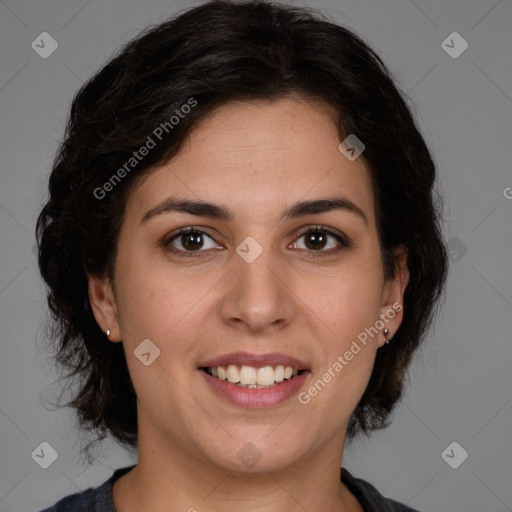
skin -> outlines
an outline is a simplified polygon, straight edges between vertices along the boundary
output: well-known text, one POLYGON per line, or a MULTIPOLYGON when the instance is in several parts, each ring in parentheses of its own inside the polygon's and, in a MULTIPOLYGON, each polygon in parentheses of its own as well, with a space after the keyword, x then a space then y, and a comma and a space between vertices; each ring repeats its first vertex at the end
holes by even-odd
MULTIPOLYGON (((282 352, 307 362, 311 371, 301 392, 307 390, 349 348, 359 333, 371 326, 395 303, 401 304, 408 279, 406 251, 400 247, 395 277, 385 282, 379 245, 370 175, 362 156, 351 162, 338 149, 340 139, 328 107, 292 96, 274 102, 237 102, 222 107, 194 130, 179 154, 164 166, 151 170, 129 197, 119 239, 113 283, 103 276, 89 276, 89 293, 95 317, 103 330, 111 329, 110 341, 123 342, 129 370, 137 394, 139 439, 138 466, 114 483, 113 496, 117 511, 224 511, 229 509, 264 512, 291 512, 311 510, 362 511, 362 506, 339 479, 348 421, 367 385, 377 351, 386 342, 382 332, 368 339, 367 345, 305 406, 294 396, 276 407, 251 409, 234 405, 212 391, 197 369, 201 362, 239 349, 257 353, 282 352), (210 201, 231 208, 235 218, 228 221, 169 211, 140 223, 145 213, 169 196, 210 201), (335 196, 347 198, 364 212, 368 223, 351 211, 335 210, 282 220, 281 213, 294 202, 335 196), (164 243, 178 228, 193 226, 206 232, 193 257, 181 257, 169 249, 185 252, 186 236, 176 238, 167 248, 164 243), (143 339, 150 339, 162 352, 150 366, 144 366, 133 354, 143 339), (330 235, 322 245, 302 232, 319 224, 348 238, 347 249, 330 235), (253 263, 247 263, 235 250, 248 235, 254 238, 264 250, 253 263), (256 446, 262 457, 249 469, 239 460, 236 453, 249 442, 256 446)), ((401 310, 385 324, 393 336, 403 319, 401 310)))

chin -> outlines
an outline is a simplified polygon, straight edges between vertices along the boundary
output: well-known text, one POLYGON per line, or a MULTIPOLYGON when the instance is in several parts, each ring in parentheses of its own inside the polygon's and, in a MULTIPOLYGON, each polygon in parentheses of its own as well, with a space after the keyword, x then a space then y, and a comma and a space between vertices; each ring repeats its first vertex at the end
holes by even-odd
POLYGON ((276 437, 272 440, 268 437, 248 435, 243 436, 239 435, 223 441, 217 450, 209 451, 208 455, 213 464, 228 471, 242 473, 256 473, 282 470, 294 464, 304 448, 304 443, 285 444, 291 440, 276 437))

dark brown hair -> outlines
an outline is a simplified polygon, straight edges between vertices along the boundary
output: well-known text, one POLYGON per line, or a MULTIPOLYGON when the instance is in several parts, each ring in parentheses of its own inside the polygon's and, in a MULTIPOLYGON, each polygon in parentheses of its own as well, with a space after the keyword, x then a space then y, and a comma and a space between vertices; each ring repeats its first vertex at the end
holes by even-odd
POLYGON ((355 34, 308 9, 257 1, 245 3, 215 0, 189 10, 157 26, 150 27, 128 44, 78 91, 73 101, 64 139, 55 160, 49 182, 49 199, 39 215, 36 230, 40 271, 47 285, 56 362, 68 371, 67 378, 78 377, 78 388, 68 405, 76 408, 81 427, 105 438, 108 433, 128 447, 137 447, 136 397, 127 368, 122 343, 110 343, 96 322, 89 303, 86 273, 112 277, 116 253, 116 245, 128 194, 149 169, 174 157, 193 128, 217 108, 235 100, 274 100, 294 94, 329 105, 337 114, 340 140, 353 133, 367 146, 362 156, 372 175, 383 264, 386 277, 394 275, 393 248, 403 243, 408 249, 409 283, 405 291, 403 320, 391 343, 378 350, 374 369, 368 385, 348 424, 348 438, 387 426, 387 418, 402 395, 407 368, 434 317, 435 310, 443 291, 447 272, 447 253, 440 229, 440 199, 435 188, 436 167, 395 79, 376 53, 355 34), (159 126, 167 126, 155 147, 125 173, 119 172, 159 126), (171 127, 169 120, 192 100, 197 103, 171 127))

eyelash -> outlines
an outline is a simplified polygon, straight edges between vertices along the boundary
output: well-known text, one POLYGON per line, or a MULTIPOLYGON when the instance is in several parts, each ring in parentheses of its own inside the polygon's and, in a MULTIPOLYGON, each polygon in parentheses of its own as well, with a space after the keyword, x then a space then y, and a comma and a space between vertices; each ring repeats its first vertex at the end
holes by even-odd
MULTIPOLYGON (((337 253, 344 249, 351 247, 345 237, 332 231, 324 226, 319 225, 317 226, 309 227, 298 235, 297 239, 309 234, 314 233, 321 232, 336 239, 341 244, 342 248, 326 250, 306 250, 308 257, 316 258, 337 253)), ((176 239, 185 234, 192 233, 196 233, 207 236, 212 239, 214 239, 207 232, 199 228, 192 226, 180 229, 169 237, 166 237, 163 241, 164 248, 181 257, 197 257, 201 255, 200 253, 206 250, 186 251, 173 247, 171 242, 176 239)))

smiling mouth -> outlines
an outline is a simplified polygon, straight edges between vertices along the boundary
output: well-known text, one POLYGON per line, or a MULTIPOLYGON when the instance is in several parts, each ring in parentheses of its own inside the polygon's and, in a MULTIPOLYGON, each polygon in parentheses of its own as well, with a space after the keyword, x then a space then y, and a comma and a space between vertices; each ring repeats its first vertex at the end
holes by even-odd
POLYGON ((256 368, 251 366, 230 364, 226 366, 206 367, 199 368, 217 379, 227 381, 239 387, 249 389, 263 389, 277 386, 301 374, 304 370, 300 370, 291 366, 278 365, 272 366, 270 365, 256 368))

